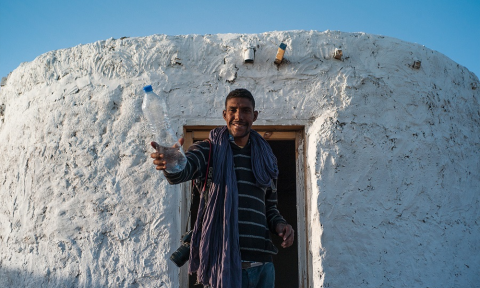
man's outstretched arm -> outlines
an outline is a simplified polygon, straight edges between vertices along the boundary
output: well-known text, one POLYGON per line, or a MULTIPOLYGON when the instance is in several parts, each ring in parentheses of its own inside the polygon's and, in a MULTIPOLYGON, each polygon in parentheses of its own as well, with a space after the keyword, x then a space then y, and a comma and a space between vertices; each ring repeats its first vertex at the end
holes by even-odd
MULTIPOLYGON (((184 169, 177 173, 167 173, 165 170, 166 162, 163 157, 163 154, 155 152, 151 154, 151 158, 154 158, 153 163, 156 169, 164 172, 166 178, 170 184, 176 184, 180 183, 201 177, 204 177, 208 159, 210 144, 204 141, 194 143, 185 153, 187 159, 187 163, 184 169)), ((152 147, 156 148, 157 143, 152 142, 152 147)), ((182 145, 184 140, 182 138, 179 141, 182 145)))

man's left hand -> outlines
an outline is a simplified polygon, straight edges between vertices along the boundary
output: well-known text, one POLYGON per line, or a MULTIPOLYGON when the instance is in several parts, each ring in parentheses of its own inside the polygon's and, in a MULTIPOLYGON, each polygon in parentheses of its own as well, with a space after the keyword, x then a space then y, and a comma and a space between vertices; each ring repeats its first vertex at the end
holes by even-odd
POLYGON ((281 245, 284 248, 290 247, 293 244, 294 240, 294 230, 291 225, 283 223, 278 223, 276 227, 276 231, 279 236, 282 237, 283 241, 281 245))

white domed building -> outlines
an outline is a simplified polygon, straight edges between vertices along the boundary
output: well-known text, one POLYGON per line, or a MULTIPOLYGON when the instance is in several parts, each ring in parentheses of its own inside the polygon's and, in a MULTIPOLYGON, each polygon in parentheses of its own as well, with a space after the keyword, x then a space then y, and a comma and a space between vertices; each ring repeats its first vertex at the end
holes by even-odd
POLYGON ((188 275, 167 259, 177 248, 188 219, 191 184, 168 185, 163 175, 155 170, 150 158, 152 134, 146 129, 141 109, 143 85, 152 84, 154 91, 166 94, 174 129, 189 142, 206 138, 206 130, 224 124, 222 112, 226 95, 235 88, 247 88, 255 97, 259 116, 254 126, 271 144, 280 162, 279 209, 296 230, 295 247, 281 250, 275 259, 279 287, 476 287, 480 280, 480 85, 478 77, 442 54, 419 45, 387 37, 360 33, 300 31, 253 34, 188 35, 180 36, 155 35, 141 38, 112 39, 50 52, 18 67, 2 83, 0 96, 0 287, 188 287, 188 275), (278 65, 274 63, 280 43, 286 44, 284 57, 278 65))

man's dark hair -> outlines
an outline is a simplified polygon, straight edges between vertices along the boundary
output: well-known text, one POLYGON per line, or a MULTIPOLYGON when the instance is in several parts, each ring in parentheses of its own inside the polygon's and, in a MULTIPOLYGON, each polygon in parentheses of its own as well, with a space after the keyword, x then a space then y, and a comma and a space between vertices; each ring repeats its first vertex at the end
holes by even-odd
POLYGON ((255 101, 253 95, 247 89, 239 88, 241 89, 236 89, 230 92, 227 96, 225 102, 225 108, 227 108, 227 101, 233 98, 244 98, 249 99, 252 104, 254 110, 255 108, 255 101))

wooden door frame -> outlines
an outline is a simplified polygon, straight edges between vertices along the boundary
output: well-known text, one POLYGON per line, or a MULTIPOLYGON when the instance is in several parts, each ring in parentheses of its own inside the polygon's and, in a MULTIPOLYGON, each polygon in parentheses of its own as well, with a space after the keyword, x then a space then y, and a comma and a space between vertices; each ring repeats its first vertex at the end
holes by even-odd
MULTIPOLYGON (((306 199, 308 199, 307 194, 307 181, 306 154, 305 127, 300 125, 283 126, 275 125, 255 125, 251 127, 267 140, 295 140, 295 149, 296 175, 297 179, 296 183, 297 217, 297 231, 295 241, 298 248, 298 263, 299 287, 309 287, 310 279, 309 271, 312 263, 308 253, 309 249, 308 220, 308 214, 306 199)), ((189 125, 184 127, 184 149, 188 148, 194 141, 207 139, 211 130, 220 126, 204 125, 189 125)), ((181 227, 186 227, 188 219, 188 212, 190 208, 191 186, 184 184, 182 188, 182 194, 180 206, 181 212, 181 227)), ((180 287, 188 287, 188 263, 180 269, 180 287)))

